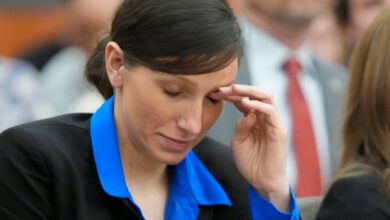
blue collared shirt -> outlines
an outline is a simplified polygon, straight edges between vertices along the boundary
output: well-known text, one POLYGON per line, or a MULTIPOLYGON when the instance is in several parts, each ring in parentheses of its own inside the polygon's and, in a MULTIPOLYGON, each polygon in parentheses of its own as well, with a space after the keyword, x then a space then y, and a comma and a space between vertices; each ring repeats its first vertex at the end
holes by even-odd
MULTIPOLYGON (((205 206, 219 205, 232 206, 231 201, 222 187, 198 158, 194 152, 190 150, 190 153, 178 164, 172 167, 172 176, 169 195, 165 212, 165 219, 175 220, 190 219, 197 219, 200 205, 205 206)), ((110 97, 97 111, 92 117, 91 122, 91 134, 93 152, 100 181, 106 193, 114 197, 127 198, 137 207, 129 189, 127 188, 122 167, 116 130, 113 112, 114 101, 114 97, 110 97)), ((249 198, 253 219, 299 219, 299 213, 295 198, 291 190, 292 199, 290 213, 284 213, 280 212, 270 203, 258 195, 251 187, 249 198)), ((142 216, 141 208, 138 208, 138 212, 142 216)))

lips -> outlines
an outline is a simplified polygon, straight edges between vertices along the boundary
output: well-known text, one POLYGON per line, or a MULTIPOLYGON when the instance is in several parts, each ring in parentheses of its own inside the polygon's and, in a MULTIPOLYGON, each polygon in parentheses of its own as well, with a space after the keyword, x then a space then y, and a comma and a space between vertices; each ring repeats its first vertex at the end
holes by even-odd
POLYGON ((186 151, 190 148, 192 147, 193 140, 183 140, 171 138, 163 135, 162 134, 163 138, 163 146, 167 148, 172 151, 177 151, 179 152, 186 151))

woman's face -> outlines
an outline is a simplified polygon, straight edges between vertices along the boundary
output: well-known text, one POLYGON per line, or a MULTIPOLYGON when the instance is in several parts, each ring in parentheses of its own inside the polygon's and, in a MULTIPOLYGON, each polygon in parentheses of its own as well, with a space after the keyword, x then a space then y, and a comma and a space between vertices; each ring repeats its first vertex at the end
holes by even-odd
POLYGON ((145 67, 141 66, 129 69, 124 66, 120 68, 123 83, 120 87, 115 89, 115 117, 117 123, 122 123, 122 127, 127 140, 136 150, 144 156, 155 161, 167 164, 175 164, 181 161, 192 148, 205 136, 207 132, 217 119, 220 114, 223 107, 223 101, 219 100, 214 100, 209 96, 220 87, 233 84, 237 74, 238 61, 234 60, 230 65, 216 72, 198 75, 177 75, 155 72, 145 67))

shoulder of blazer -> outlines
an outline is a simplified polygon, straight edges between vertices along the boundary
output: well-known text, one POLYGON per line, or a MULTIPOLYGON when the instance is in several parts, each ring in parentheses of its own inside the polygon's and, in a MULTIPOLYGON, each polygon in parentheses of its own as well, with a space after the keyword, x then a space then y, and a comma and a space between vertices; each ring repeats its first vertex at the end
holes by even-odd
POLYGON ((233 205, 233 208, 229 210, 224 210, 220 212, 231 212, 225 216, 234 219, 250 219, 249 196, 248 197, 249 189, 249 185, 247 182, 239 172, 236 166, 230 147, 216 141, 209 137, 205 137, 194 149, 194 151, 198 157, 205 165, 211 173, 214 176, 224 189, 228 195, 233 205))
MULTIPOLYGON (((98 179, 92 153, 89 131, 89 124, 90 114, 73 114, 55 117, 13 127, 6 130, 0 134, 0 178, 4 178, 0 183, 0 189, 15 187, 15 190, 5 190, 1 192, 0 206, 7 205, 0 213, 4 218, 4 213, 15 213, 22 219, 52 219, 56 216, 60 216, 64 219, 87 219, 85 211, 95 203, 86 204, 85 199, 96 198, 104 193, 98 179), (88 193, 81 193, 86 188, 88 193)), ((96 201, 98 205, 100 201, 96 201)))
POLYGON ((54 158, 60 154, 56 154, 60 152, 63 154, 69 154, 73 152, 90 152, 89 122, 90 120, 91 114, 68 114, 36 121, 9 128, 2 132, 0 136, 1 140, 26 149, 29 149, 29 151, 36 150, 44 155, 49 156, 54 158))
POLYGON ((361 201, 365 201, 365 203, 361 203, 364 207, 371 206, 380 202, 385 204, 387 203, 390 209, 390 193, 386 185, 385 180, 383 177, 373 173, 368 173, 362 175, 352 176, 341 178, 335 181, 331 186, 329 192, 339 195, 348 203, 361 201))
POLYGON ((330 187, 323 200, 316 219, 335 219, 339 218, 346 219, 389 219, 390 215, 390 194, 382 177, 374 174, 365 174, 356 176, 346 177, 336 180, 330 187))
POLYGON ((53 117, 35 121, 16 126, 13 128, 20 129, 26 129, 38 127, 43 126, 66 126, 77 127, 83 129, 89 129, 89 125, 90 119, 92 115, 91 113, 75 113, 71 114, 66 114, 53 117))
POLYGON ((339 64, 330 62, 319 58, 315 56, 313 56, 313 61, 314 67, 316 71, 317 72, 316 77, 318 77, 320 83, 325 84, 331 89, 334 91, 344 91, 345 88, 348 82, 348 71, 346 67, 339 64))
POLYGON ((58 132, 60 128, 70 127, 82 129, 89 130, 89 124, 92 114, 88 113, 76 113, 70 114, 61 115, 54 117, 43 119, 31 122, 18 125, 7 129, 2 132, 3 133, 15 132, 24 131, 32 134, 41 132, 45 132, 54 133, 58 132))
POLYGON ((245 182, 244 178, 240 174, 235 164, 232 152, 230 147, 223 144, 209 137, 205 137, 196 147, 195 145, 194 151, 202 162, 206 165, 210 172, 222 181, 229 179, 231 179, 235 182, 245 182))
POLYGON ((312 56, 312 60, 314 64, 315 68, 315 69, 324 74, 327 74, 327 72, 330 72, 330 74, 337 74, 341 77, 345 79, 347 78, 347 74, 348 70, 346 66, 333 62, 322 59, 316 56, 312 56))

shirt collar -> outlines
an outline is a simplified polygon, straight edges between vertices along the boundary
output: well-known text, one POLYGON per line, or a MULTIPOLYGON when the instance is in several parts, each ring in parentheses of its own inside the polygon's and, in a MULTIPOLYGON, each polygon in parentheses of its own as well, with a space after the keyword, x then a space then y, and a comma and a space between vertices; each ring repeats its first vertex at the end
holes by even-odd
POLYGON ((314 56, 312 51, 305 45, 295 50, 290 49, 279 41, 274 38, 266 32, 257 27, 245 18, 241 16, 240 21, 239 19, 245 41, 245 50, 248 55, 246 57, 253 59, 262 69, 266 69, 280 68, 283 66, 283 62, 290 56, 294 54, 300 62, 305 72, 310 72, 314 69, 313 65, 312 57, 314 56))
POLYGON ((114 104, 114 98, 111 97, 92 115, 90 129, 90 134, 92 143, 92 147, 95 161, 99 178, 105 192, 111 196, 124 198, 128 197, 128 192, 123 172, 120 155, 116 129, 113 112, 114 104))
MULTIPOLYGON (((129 198, 133 201, 127 188, 123 172, 121 161, 113 111, 114 107, 114 97, 110 97, 92 116, 90 134, 92 142, 92 147, 98 174, 100 181, 105 192, 111 196, 123 198, 129 198)), ((226 193, 217 181, 198 158, 192 150, 180 163, 172 167, 172 177, 170 194, 169 199, 184 202, 184 200, 189 200, 200 205, 232 205, 226 193)))

